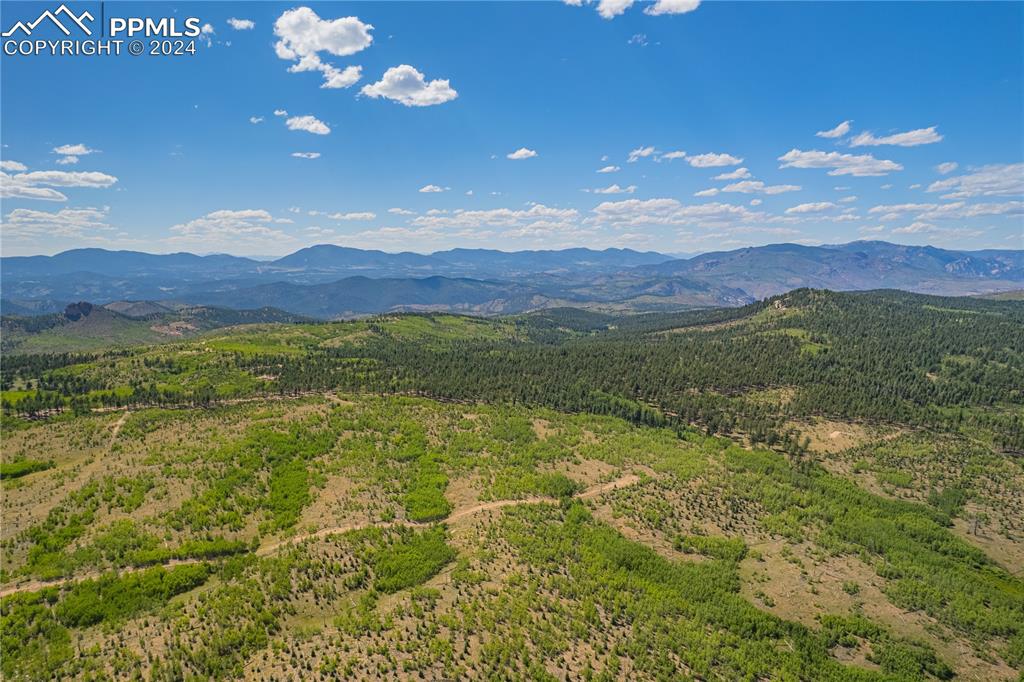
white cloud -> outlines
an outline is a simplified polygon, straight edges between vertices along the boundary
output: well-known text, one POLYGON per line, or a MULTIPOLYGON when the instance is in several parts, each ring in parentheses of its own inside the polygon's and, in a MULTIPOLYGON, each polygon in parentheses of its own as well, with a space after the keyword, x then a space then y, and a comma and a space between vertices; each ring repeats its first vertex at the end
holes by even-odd
POLYGON ((837 208, 837 204, 830 202, 813 202, 811 203, 805 203, 791 207, 785 210, 785 214, 799 214, 816 213, 826 211, 837 208))
POLYGON ((640 147, 631 151, 628 156, 627 162, 633 163, 642 158, 649 157, 656 153, 655 147, 651 146, 640 147))
POLYGON ((602 203, 593 209, 593 221, 600 224, 610 224, 619 226, 680 225, 695 225, 703 227, 716 227, 740 224, 744 222, 762 219, 764 214, 751 211, 744 206, 722 203, 716 203, 685 205, 674 199, 663 198, 645 200, 631 199, 602 203))
POLYGON ((341 213, 339 212, 328 215, 327 217, 334 220, 351 221, 361 221, 372 220, 377 217, 375 213, 371 212, 357 212, 341 213))
POLYGON ((646 34, 642 33, 638 33, 633 35, 627 42, 627 44, 633 44, 638 45, 641 47, 646 47, 649 43, 648 39, 646 34))
POLYGON ((417 192, 424 193, 437 193, 444 192, 446 189, 434 184, 429 184, 420 188, 417 192))
POLYGON ((242 210, 218 210, 185 223, 175 225, 170 228, 171 235, 164 240, 169 243, 194 245, 205 250, 218 249, 246 250, 275 248, 294 239, 291 235, 271 227, 273 216, 264 209, 244 209, 242 210))
POLYGON ((851 195, 842 198, 838 200, 840 204, 841 203, 851 203, 856 201, 858 197, 855 195, 851 195))
POLYGON ((598 173, 611 173, 620 171, 621 167, 614 165, 609 165, 595 171, 598 173))
POLYGON ((92 149, 83 144, 68 144, 53 148, 53 153, 60 155, 69 155, 82 156, 98 152, 100 150, 92 149))
POLYGON ((287 111, 288 110, 281 109, 277 109, 273 111, 274 116, 281 117, 285 117, 289 115, 287 111))
POLYGON ((599 194, 618 194, 625 193, 632 194, 636 191, 637 187, 636 185, 630 185, 627 187, 621 187, 617 184, 613 184, 604 188, 596 188, 588 191, 599 194))
POLYGON ((762 193, 768 195, 773 195, 793 191, 799 191, 803 187, 794 185, 774 185, 770 186, 761 181, 744 180, 739 182, 733 183, 723 187, 721 191, 726 192, 745 193, 743 194, 762 193))
MULTIPOLYGON (((212 24, 206 22, 201 28, 200 36, 199 37, 208 47, 212 45, 212 38, 211 36, 215 34, 215 30, 212 24)), ((197 104, 195 108, 199 108, 197 104)))
POLYGON ((677 150, 658 155, 655 160, 672 160, 681 159, 686 157, 686 152, 681 150, 677 150))
POLYGON ((415 215, 415 212, 404 208, 393 207, 388 209, 388 213, 396 215, 400 215, 407 216, 415 215))
POLYGON ((764 202, 760 199, 755 199, 757 198, 753 199, 749 202, 751 206, 759 206, 764 202))
POLYGON ((388 69, 379 82, 364 86, 361 90, 361 94, 374 98, 382 97, 396 101, 406 106, 429 106, 441 104, 455 99, 459 94, 450 85, 449 79, 441 79, 426 81, 424 75, 410 65, 403 64, 388 69))
POLYGON ((706 197, 715 196, 720 193, 720 190, 716 188, 710 188, 701 190, 694 193, 694 196, 699 197, 706 197))
POLYGON ((969 204, 963 201, 942 204, 932 203, 913 203, 877 205, 868 210, 869 214, 884 214, 879 218, 883 222, 890 222, 899 218, 906 213, 917 213, 916 220, 931 221, 936 220, 973 218, 983 216, 1024 215, 1024 201, 1010 201, 998 203, 979 203, 969 204))
POLYGON ((67 197, 62 193, 53 189, 33 186, 17 180, 18 175, 12 176, 0 171, 0 198, 15 199, 31 199, 53 201, 66 201, 67 197))
POLYGON ((843 154, 838 152, 808 151, 793 149, 777 159, 783 162, 780 168, 797 168, 830 169, 828 174, 833 176, 848 175, 860 177, 885 175, 891 172, 902 170, 903 166, 893 161, 878 159, 868 154, 860 155, 843 154))
POLYGON ((254 21, 247 19, 240 19, 232 17, 227 20, 228 24, 235 30, 249 30, 253 29, 255 25, 254 21))
POLYGON ((944 162, 939 164, 935 168, 938 173, 945 175, 957 169, 959 164, 955 162, 944 162))
POLYGON ((80 238, 90 238, 95 231, 108 231, 113 229, 107 222, 108 208, 64 208, 57 211, 51 212, 27 209, 16 209, 8 213, 3 222, 4 238, 22 240, 43 237, 80 238))
POLYGON ((117 182, 118 178, 104 173, 91 171, 85 172, 50 171, 35 171, 9 176, 11 183, 27 186, 35 186, 44 185, 49 186, 103 188, 108 187, 117 182))
POLYGON ((854 147, 861 146, 869 146, 890 145, 908 147, 936 143, 942 140, 943 136, 937 132, 935 125, 930 127, 879 137, 875 137, 872 133, 866 132, 857 135, 850 140, 850 146, 854 147))
POLYGON ((816 132, 815 135, 819 137, 832 139, 841 137, 847 134, 850 129, 851 120, 846 120, 829 130, 816 132))
POLYGON ((700 0, 657 0, 653 4, 649 5, 644 9, 644 13, 650 15, 654 16, 670 14, 681 14, 691 12, 697 9, 700 4, 700 0))
POLYGON ((322 60, 319 53, 324 52, 337 56, 349 56, 369 47, 374 38, 370 33, 374 26, 361 21, 356 17, 345 17, 332 20, 323 20, 308 6, 285 11, 274 23, 274 33, 279 39, 275 46, 276 53, 279 58, 295 62, 288 70, 292 73, 318 71, 323 74, 324 81, 321 87, 332 89, 350 87, 361 78, 361 66, 348 66, 343 70, 322 60))
POLYGON ((751 174, 748 169, 744 167, 741 167, 731 172, 719 174, 713 178, 716 180, 736 180, 750 178, 751 174))
MULTIPOLYGON (((680 14, 691 12, 698 8, 701 0, 657 0, 645 6, 644 13, 652 16, 680 14)), ((623 14, 635 4, 635 0, 597 0, 597 11, 602 18, 611 19, 623 14)), ((581 6, 585 3, 589 4, 592 0, 562 0, 566 5, 581 6)))
POLYGON ((83 144, 69 144, 63 145, 53 148, 53 153, 63 156, 55 162, 60 165, 72 165, 78 163, 79 157, 99 152, 99 150, 90 148, 83 144))
MULTIPOLYGON (((417 217, 410 222, 414 226, 424 228, 475 228, 483 226, 498 227, 518 227, 527 231, 544 231, 561 228, 569 227, 578 216, 577 209, 562 209, 534 203, 529 209, 519 210, 504 208, 485 210, 469 210, 457 209, 449 214, 439 214, 417 217)), ((508 234, 508 236, 523 236, 524 232, 508 234)))
POLYGON ((289 117, 286 122, 288 129, 298 131, 303 131, 319 135, 328 135, 332 130, 323 122, 311 115, 289 117))
POLYGON ((892 230, 893 234, 911 234, 923 232, 930 232, 935 230, 935 226, 925 222, 915 222, 911 224, 903 227, 896 228, 892 230))
POLYGON ((260 116, 251 116, 248 121, 252 124, 258 124, 264 121, 264 117, 260 116))
POLYGON ((538 156, 537 151, 523 147, 522 147, 506 155, 506 158, 513 160, 522 160, 532 158, 538 156))
POLYGON ((0 161, 0 170, 8 172, 21 172, 27 170, 27 166, 19 162, 11 160, 0 161))
POLYGON ((614 17, 622 14, 634 4, 634 0, 599 0, 597 10, 600 16, 606 19, 613 19, 614 17))
POLYGON ((730 166, 742 163, 743 159, 732 156, 728 154, 707 153, 694 156, 687 157, 687 161, 691 166, 700 168, 730 166))
POLYGON ((314 70, 322 72, 325 80, 320 87, 324 89, 341 89, 350 87, 360 80, 362 76, 362 66, 349 66, 342 70, 321 62, 316 57, 304 58, 289 68, 289 72, 295 73, 314 70))
POLYGON ((292 158, 293 157, 305 159, 316 159, 321 156, 321 152, 295 152, 291 153, 292 158))
POLYGON ((984 166, 970 173, 934 182, 927 188, 926 192, 939 192, 953 190, 942 196, 947 199, 956 199, 983 196, 1019 196, 1024 194, 1024 163, 1015 163, 984 166))

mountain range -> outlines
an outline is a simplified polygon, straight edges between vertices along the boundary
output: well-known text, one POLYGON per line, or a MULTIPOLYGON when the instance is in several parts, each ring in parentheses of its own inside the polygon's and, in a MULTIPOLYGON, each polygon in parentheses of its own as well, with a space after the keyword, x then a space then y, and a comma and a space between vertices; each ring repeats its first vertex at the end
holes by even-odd
POLYGON ((160 255, 139 252, 78 249, 49 256, 7 257, 0 259, 3 314, 27 315, 57 312, 71 302, 147 301, 241 309, 273 307, 292 313, 327 319, 401 310, 440 310, 479 314, 505 314, 558 306, 570 306, 613 311, 638 311, 741 304, 801 287, 855 290, 886 288, 945 295, 980 294, 1024 288, 1024 250, 958 251, 874 241, 859 241, 840 245, 816 246, 780 244, 701 254, 687 259, 627 249, 575 249, 507 252, 484 249, 455 249, 427 254, 386 252, 327 245, 309 247, 269 262, 221 254, 204 256, 187 253, 160 255))

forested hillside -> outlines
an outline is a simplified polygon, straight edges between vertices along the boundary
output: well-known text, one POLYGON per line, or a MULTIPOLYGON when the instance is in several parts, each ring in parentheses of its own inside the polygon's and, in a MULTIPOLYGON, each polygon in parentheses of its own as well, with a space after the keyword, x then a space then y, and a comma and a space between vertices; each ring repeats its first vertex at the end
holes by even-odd
POLYGON ((768 679, 835 680, 1020 679, 1024 658, 1024 302, 936 297, 889 291, 847 293, 802 289, 744 307, 627 317, 566 308, 488 319, 436 314, 389 315, 342 323, 247 323, 159 345, 97 346, 86 352, 5 355, 2 377, 4 518, 0 583, 4 678, 155 679, 768 679))

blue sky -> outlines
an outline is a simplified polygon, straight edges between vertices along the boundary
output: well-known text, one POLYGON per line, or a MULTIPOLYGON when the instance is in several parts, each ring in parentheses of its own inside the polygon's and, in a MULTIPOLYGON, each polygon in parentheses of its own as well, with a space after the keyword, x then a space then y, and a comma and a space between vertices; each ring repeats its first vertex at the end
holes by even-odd
MULTIPOLYGON (((105 3, 105 16, 198 17, 206 28, 194 55, 4 56, 0 62, 4 255, 52 253, 79 246, 277 256, 314 243, 424 252, 457 246, 507 249, 616 246, 684 253, 788 241, 812 244, 878 239, 951 248, 1024 248, 1024 5, 1017 3, 754 3, 603 0, 596 2, 242 3, 105 3)), ((1 2, 3 28, 35 18, 53 3, 1 2)), ((100 16, 99 2, 70 2, 67 7, 100 16)))

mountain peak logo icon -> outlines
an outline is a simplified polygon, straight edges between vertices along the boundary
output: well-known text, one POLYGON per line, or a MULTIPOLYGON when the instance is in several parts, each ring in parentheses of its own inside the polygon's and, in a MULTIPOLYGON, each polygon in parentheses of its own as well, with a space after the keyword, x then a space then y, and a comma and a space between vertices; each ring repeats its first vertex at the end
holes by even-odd
POLYGON ((50 21, 62 32, 67 36, 71 36, 71 32, 57 16, 63 15, 66 21, 70 21, 87 35, 92 35, 91 30, 83 21, 94 21, 93 15, 87 11, 78 16, 63 3, 59 8, 51 12, 48 8, 33 21, 28 23, 17 21, 10 29, 2 33, 2 37, 12 37, 18 30, 28 37, 46 18, 50 21))

